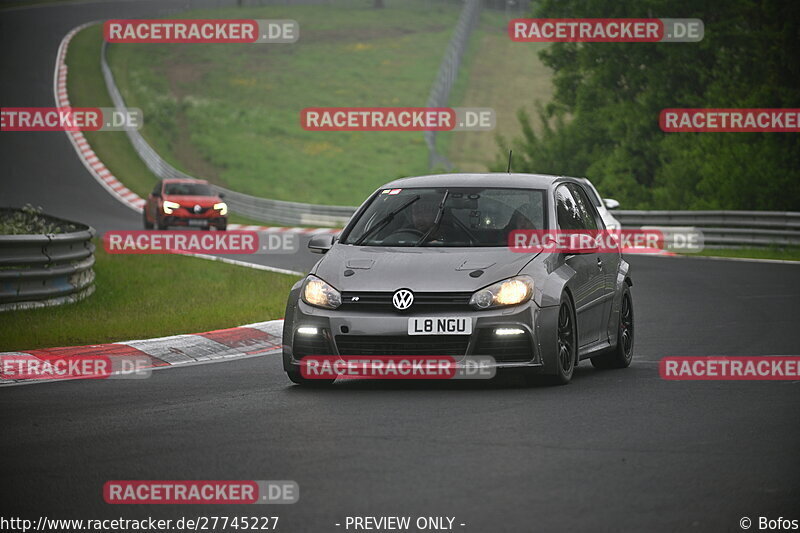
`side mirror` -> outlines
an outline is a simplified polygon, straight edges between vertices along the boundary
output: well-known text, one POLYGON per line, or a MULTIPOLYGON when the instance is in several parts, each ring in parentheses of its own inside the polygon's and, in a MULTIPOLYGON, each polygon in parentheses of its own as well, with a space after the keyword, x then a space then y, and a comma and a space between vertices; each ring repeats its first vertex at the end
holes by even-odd
POLYGON ((223 193, 219 193, 218 196, 220 199, 224 199, 225 198, 225 194, 223 193))
POLYGON ((151 194, 153 195, 152 196, 156 198, 160 198, 162 196, 160 192, 155 192, 151 194))
POLYGON ((333 245, 335 239, 334 235, 328 234, 318 234, 320 235, 315 235, 309 240, 308 245, 309 250, 313 253, 323 254, 330 250, 333 245))
POLYGON ((617 200, 608 198, 604 199, 603 200, 603 201, 607 209, 612 210, 617 208, 621 205, 620 204, 617 200))

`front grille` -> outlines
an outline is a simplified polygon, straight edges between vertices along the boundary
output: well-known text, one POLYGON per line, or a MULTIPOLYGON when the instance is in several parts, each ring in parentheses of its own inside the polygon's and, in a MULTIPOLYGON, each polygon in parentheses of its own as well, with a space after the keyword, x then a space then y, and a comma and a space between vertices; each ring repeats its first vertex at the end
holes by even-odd
MULTIPOLYGON (((413 304, 407 311, 420 311, 425 310, 429 311, 470 310, 469 302, 473 292, 415 292, 413 304)), ((343 292, 341 309, 356 310, 368 310, 383 311, 390 310, 399 311, 392 305, 392 298, 395 292, 343 292)))
POLYGON ((493 329, 479 329, 478 334, 477 341, 472 353, 476 355, 486 355, 494 357, 497 362, 525 362, 530 361, 533 357, 533 353, 531 347, 530 338, 528 334, 501 336, 496 335, 493 329))
POLYGON ((312 355, 334 355, 327 337, 322 331, 318 334, 314 335, 302 335, 298 334, 294 336, 293 351, 293 357, 299 361, 302 357, 312 355))
POLYGON ((334 338, 340 355, 367 356, 409 356, 413 355, 452 356, 461 356, 465 355, 469 341, 469 335, 463 335, 376 336, 338 335, 334 338))
POLYGON ((182 206, 185 210, 191 214, 196 215, 200 215, 205 213, 212 208, 208 207, 201 207, 196 213, 194 210, 194 204, 191 205, 184 205, 182 206))

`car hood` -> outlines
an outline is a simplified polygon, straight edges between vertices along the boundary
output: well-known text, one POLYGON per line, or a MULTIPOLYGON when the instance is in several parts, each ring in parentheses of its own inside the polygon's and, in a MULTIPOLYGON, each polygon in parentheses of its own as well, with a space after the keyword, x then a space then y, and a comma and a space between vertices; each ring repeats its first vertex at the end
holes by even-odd
POLYGON ((183 206, 185 205, 190 206, 199 205, 202 207, 211 207, 215 204, 221 201, 219 197, 213 196, 176 195, 164 195, 163 199, 168 201, 177 202, 183 206))
POLYGON ((432 292, 445 291, 449 292, 474 291, 500 280, 516 275, 534 256, 530 254, 514 253, 505 248, 480 248, 364 247, 336 244, 327 253, 312 273, 323 279, 340 291, 393 291, 404 287, 415 291, 432 292), (480 276, 469 275, 477 271, 484 271, 480 276), (345 277, 345 271, 353 272, 345 277))

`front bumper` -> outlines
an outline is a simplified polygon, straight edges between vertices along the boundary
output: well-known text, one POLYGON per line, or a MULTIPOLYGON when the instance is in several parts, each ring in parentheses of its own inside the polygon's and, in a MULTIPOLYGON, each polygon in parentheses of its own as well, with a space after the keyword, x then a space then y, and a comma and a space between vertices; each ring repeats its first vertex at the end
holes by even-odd
POLYGON ((411 313, 338 311, 316 308, 298 300, 291 320, 284 328, 284 365, 286 370, 298 368, 303 357, 321 355, 378 357, 383 356, 434 356, 448 355, 461 362, 467 356, 492 356, 496 368, 543 367, 541 338, 548 335, 542 330, 542 316, 550 313, 547 308, 542 309, 532 302, 509 308, 480 311, 448 311, 411 313), (471 317, 473 332, 469 335, 408 335, 408 320, 412 317, 471 317), (512 328, 524 330, 521 334, 500 336, 494 332, 499 328, 512 328), (298 328, 315 328, 318 333, 298 333, 298 328))
POLYGON ((215 216, 211 217, 207 216, 191 216, 169 215, 164 215, 162 218, 162 223, 167 226, 185 226, 202 228, 205 227, 227 227, 227 216, 215 216))

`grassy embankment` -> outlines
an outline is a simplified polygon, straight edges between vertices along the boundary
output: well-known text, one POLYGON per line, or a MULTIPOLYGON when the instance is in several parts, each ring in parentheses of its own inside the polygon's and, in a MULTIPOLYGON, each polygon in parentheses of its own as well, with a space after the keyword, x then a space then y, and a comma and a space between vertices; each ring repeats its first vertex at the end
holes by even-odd
POLYGON ((0 352, 45 347, 94 344, 214 330, 283 317, 287 293, 297 277, 176 255, 108 255, 98 240, 95 267, 96 278, 94 294, 77 303, 51 308, 0 313, 0 352))
POLYGON ((381 9, 322 6, 278 6, 193 12, 185 16, 296 19, 300 25, 300 39, 296 44, 264 45, 116 45, 110 49, 110 63, 129 106, 142 108, 145 118, 143 133, 165 159, 191 174, 204 177, 235 190, 265 197, 327 204, 356 205, 377 186, 393 178, 427 172, 427 153, 421 132, 313 132, 302 130, 299 119, 302 108, 316 106, 423 106, 458 17, 459 6, 404 2, 381 9))

